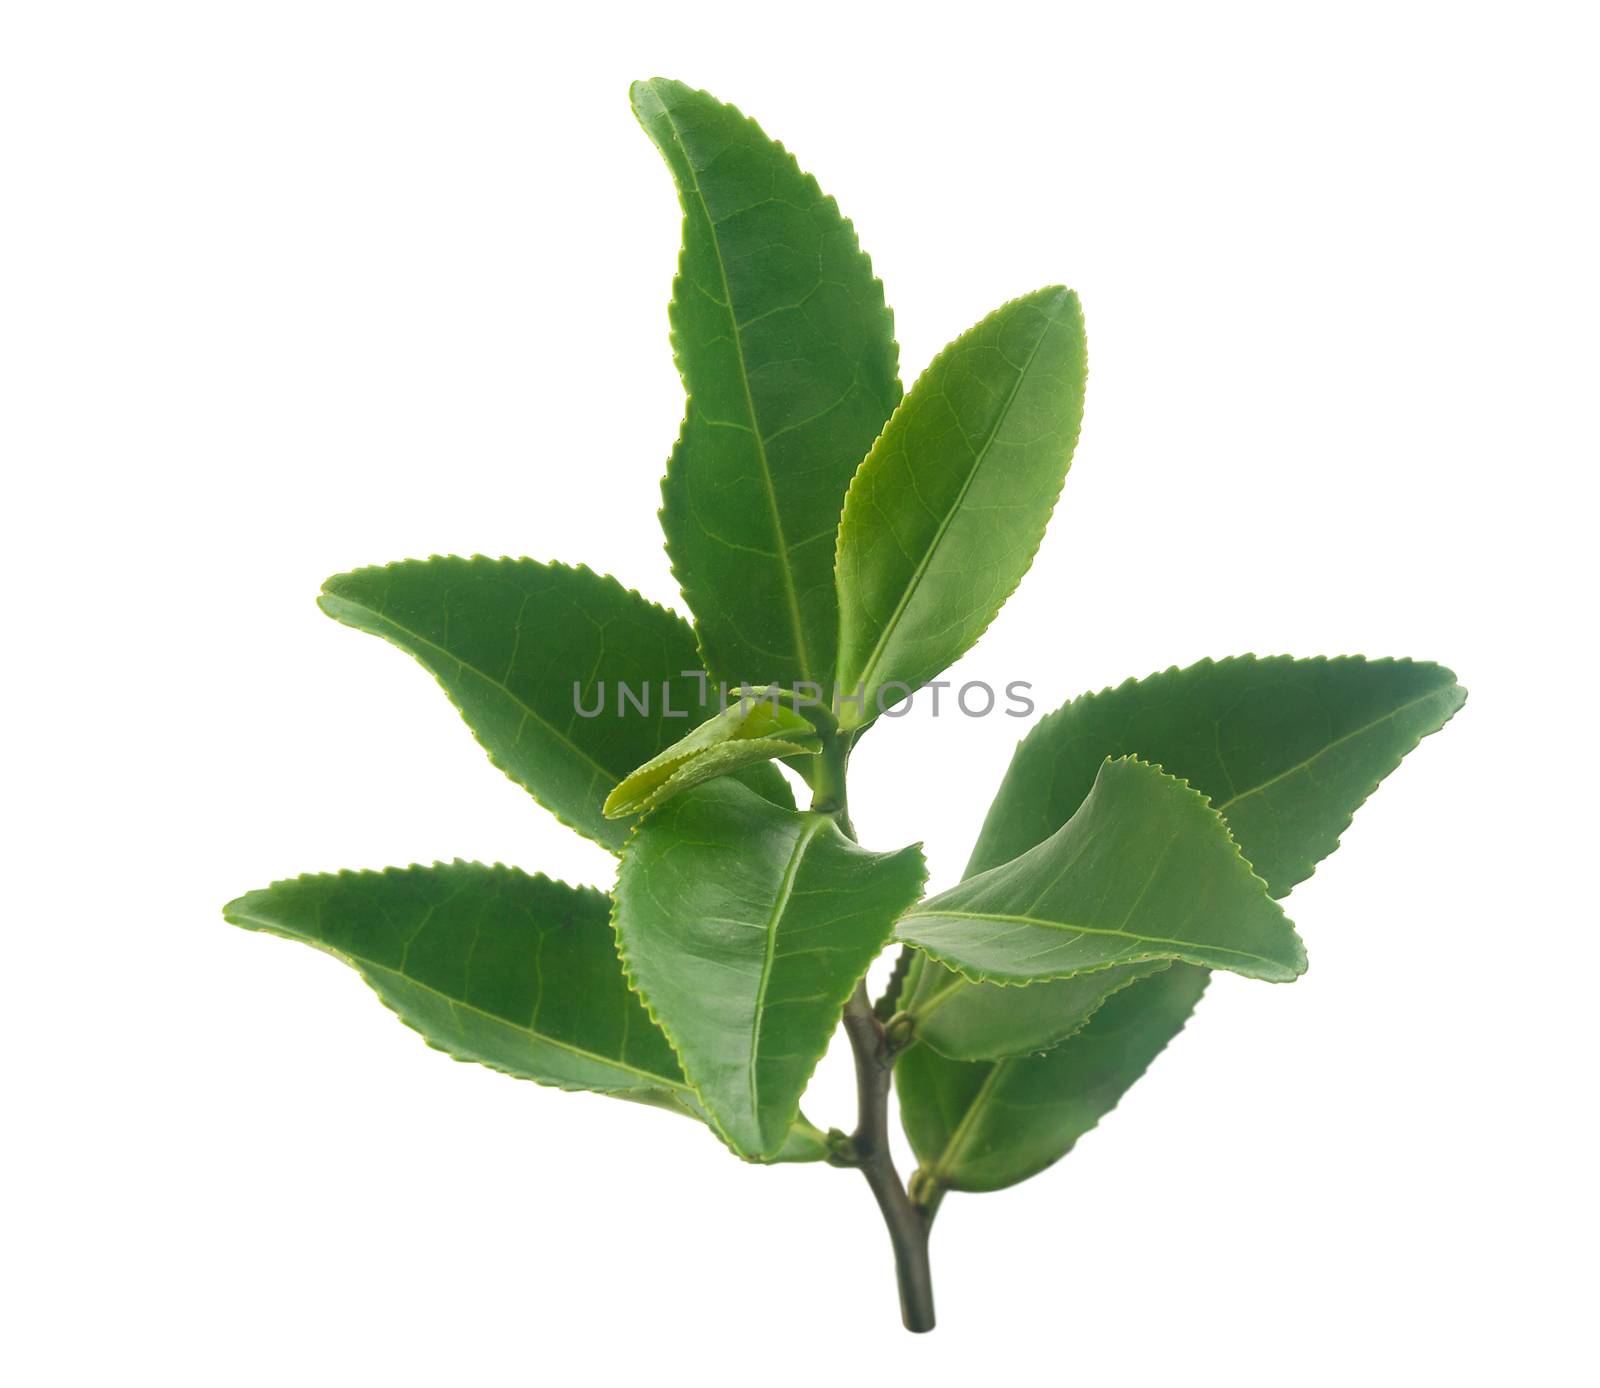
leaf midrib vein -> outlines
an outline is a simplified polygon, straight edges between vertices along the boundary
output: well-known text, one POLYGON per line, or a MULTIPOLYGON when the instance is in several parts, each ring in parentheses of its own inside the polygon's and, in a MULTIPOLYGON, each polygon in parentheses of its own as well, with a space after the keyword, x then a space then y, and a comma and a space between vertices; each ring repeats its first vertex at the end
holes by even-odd
POLYGON ((464 659, 454 651, 429 639, 381 610, 340 594, 329 595, 360 610, 371 613, 376 620, 403 634, 418 644, 455 662, 462 670, 471 672, 502 693, 528 717, 541 726, 573 754, 611 782, 618 780, 618 773, 600 763, 580 747, 536 709, 511 690, 508 686, 481 667, 464 659))
POLYGON ((1310 756, 1244 791, 1235 794, 1227 800, 1212 806, 1219 814, 1242 801, 1261 793, 1276 783, 1310 767, 1321 758, 1343 744, 1398 718, 1401 714, 1439 695, 1444 690, 1441 686, 1393 708, 1383 715, 1327 743, 1310 756))
POLYGON ((1119 938, 1143 944, 1166 944, 1193 950, 1205 950, 1225 953, 1283 968, 1283 961, 1247 951, 1221 945, 1144 935, 1120 929, 1093 927, 1067 922, 1054 922, 1030 916, 975 912, 957 909, 940 911, 909 911, 900 920, 927 919, 957 919, 988 923, 1025 925, 1058 931, 1119 938))
POLYGON ((1047 323, 1023 364, 989 435, 977 453, 958 494, 939 523, 889 619, 885 624, 859 678, 850 685, 851 691, 867 689, 889 639, 914 595, 955 516, 959 511, 1012 407, 1028 371, 1054 325, 1052 320, 1047 323))
POLYGON ((802 675, 809 682, 813 677, 787 541, 785 537, 760 419, 755 408, 746 365, 741 326, 733 305, 733 298, 716 224, 712 219, 699 176, 679 126, 666 103, 661 102, 662 112, 682 151, 689 181, 704 213, 710 234, 709 238, 723 289, 724 301, 739 370, 739 379, 751 421, 751 427, 777 545, 777 555, 802 675))
POLYGON ((625 1061, 595 1052, 525 1026, 450 995, 406 972, 344 952, 322 941, 280 930, 272 923, 259 917, 240 914, 238 919, 251 921, 258 928, 281 937, 309 944, 338 959, 366 979, 369 969, 382 970, 402 978, 413 987, 440 1000, 453 1009, 463 1010, 575 1056, 618 1069, 648 1081, 653 1085, 666 1087, 679 1092, 689 1092, 683 1081, 643 1070, 625 1061))
POLYGON ((991 1092, 1001 1075, 1011 1063, 1010 1059, 1002 1059, 993 1063, 991 1071, 986 1075, 972 1101, 951 1135, 935 1164, 935 1176, 942 1181, 952 1163, 959 1158, 961 1149, 969 1138, 970 1130, 989 1098, 991 1092))
POLYGON ((765 927, 763 966, 754 1003, 753 1019, 748 1064, 748 1079, 751 1113, 759 1131, 760 1121, 758 1062, 765 1002, 775 961, 778 926, 791 898, 800 866, 806 850, 811 842, 828 821, 819 819, 802 830, 791 853, 765 927))

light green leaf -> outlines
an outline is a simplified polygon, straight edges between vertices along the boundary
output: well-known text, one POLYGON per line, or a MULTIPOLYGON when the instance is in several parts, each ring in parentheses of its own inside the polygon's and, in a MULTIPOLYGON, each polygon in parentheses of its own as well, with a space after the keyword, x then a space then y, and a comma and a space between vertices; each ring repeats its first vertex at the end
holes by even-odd
POLYGON ((850 223, 786 151, 734 108, 675 81, 654 79, 633 85, 633 110, 670 167, 684 212, 683 243, 670 311, 674 354, 689 400, 663 488, 662 521, 675 574, 693 611, 708 668, 734 683, 826 684, 833 667, 838 623, 833 574, 835 536, 849 479, 901 396, 891 313, 850 223))
POLYGON ((1304 659, 1244 656, 1175 669, 1080 698, 1049 715, 1020 743, 987 817, 968 867, 968 875, 1005 863, 1052 835, 1076 813, 1106 758, 1135 754, 1190 782, 1223 815, 1247 859, 1277 897, 1283 897, 1336 848, 1355 811, 1422 738, 1442 728, 1467 698, 1450 670, 1431 663, 1354 657, 1304 659))
MULTIPOLYGON (((806 1118, 804 1114, 800 1114, 777 1153, 765 1159, 768 1164, 800 1163, 827 1160, 831 1151, 826 1135, 806 1118)), ((707 1122, 704 1112, 696 1105, 693 1115, 707 1122)))
POLYGON ((677 1052, 687 1076, 731 1147, 750 1158, 772 1153, 794 1122, 799 1099, 835 1028, 854 985, 888 938, 894 919, 920 892, 926 873, 917 847, 889 854, 869 853, 844 836, 829 816, 781 810, 734 782, 722 780, 702 785, 658 808, 640 823, 623 854, 615 898, 615 921, 624 968, 677 1052))
POLYGON ((967 880, 904 913, 895 934, 976 981, 1028 983, 1157 959, 1180 959, 1272 981, 1290 981, 1305 970, 1305 954, 1299 938, 1201 794, 1149 764, 1132 757, 1105 762, 1079 812, 1049 839, 1011 861, 967 880))
POLYGON ((945 348, 915 383, 853 478, 844 508, 838 542, 840 722, 847 728, 862 727, 961 656, 987 628, 1032 562, 1066 475, 1081 422, 1086 366, 1083 322, 1076 294, 1054 286, 1008 303, 945 348))
POLYGON ((922 955, 924 961, 900 1006, 915 1017, 915 1038, 950 1058, 968 1060, 1000 1058, 1042 1052, 1075 1034, 1108 998, 1130 984, 1170 966, 1166 960, 1116 966, 1018 988, 972 983, 956 972, 922 955))
MULTIPOLYGON (((602 805, 615 784, 718 709, 716 691, 699 671, 692 631, 681 618, 586 568, 516 559, 436 557, 343 573, 328 580, 319 602, 325 612, 346 624, 377 635, 408 651, 435 676, 495 765, 565 823, 617 852, 628 827, 605 818, 602 805)), ((762 765, 744 773, 774 803, 794 803, 777 768, 762 765)))
POLYGON ((1023 1181, 1057 1161, 1114 1106, 1185 1023, 1206 986, 1209 971, 1180 963, 1118 991, 1101 1006, 1078 1033, 1042 1055, 971 1063, 946 1058, 925 1046, 915 1046, 901 1057, 894 1073, 905 1129, 921 1165, 919 1180, 959 1191, 994 1191, 1023 1181))
POLYGON ((605 801, 604 812, 609 819, 638 814, 705 781, 768 760, 816 753, 820 737, 814 724, 786 704, 776 701, 771 690, 744 691, 722 712, 714 716, 621 781, 605 801))

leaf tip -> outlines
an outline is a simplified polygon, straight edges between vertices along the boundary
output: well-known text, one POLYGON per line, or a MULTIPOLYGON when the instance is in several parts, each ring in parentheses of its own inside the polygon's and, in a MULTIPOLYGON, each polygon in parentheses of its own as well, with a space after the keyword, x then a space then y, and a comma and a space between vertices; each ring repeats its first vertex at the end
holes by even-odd
POLYGON ((645 807, 634 795, 621 793, 627 782, 619 784, 607 797, 602 806, 602 815, 609 820, 617 820, 630 817, 645 807))
POLYGON ((635 113, 642 113, 642 108, 654 99, 654 85, 659 79, 651 78, 636 79, 630 83, 628 92, 630 104, 635 113))
POLYGON ((636 117, 642 123, 666 112, 668 105, 668 97, 688 93, 692 90, 677 80, 659 76, 653 76, 632 81, 629 88, 629 100, 636 117))

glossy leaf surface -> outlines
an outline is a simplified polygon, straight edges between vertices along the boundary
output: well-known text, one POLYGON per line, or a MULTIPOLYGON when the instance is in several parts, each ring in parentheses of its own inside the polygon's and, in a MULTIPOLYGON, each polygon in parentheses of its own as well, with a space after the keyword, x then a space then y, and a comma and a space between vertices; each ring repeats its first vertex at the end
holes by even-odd
POLYGON ((1051 837, 1022 855, 923 902, 901 917, 895 934, 974 980, 1027 983, 1157 959, 1180 959, 1276 982, 1290 981, 1305 970, 1305 952, 1296 933, 1201 794, 1149 764, 1131 757, 1105 763, 1077 814, 1051 837))
POLYGON ((734 108, 676 82, 653 78, 632 88, 633 110, 673 172, 684 214, 683 242, 670 312, 674 355, 688 395, 685 418, 663 485, 662 521, 674 570, 692 610, 709 669, 733 683, 826 683, 833 667, 837 622, 833 574, 835 538, 848 481, 901 396, 891 314, 851 225, 786 151, 734 108))
POLYGON ((915 1046, 901 1057, 894 1072, 905 1129, 926 1177, 949 1189, 992 1192, 1029 1178, 1061 1158, 1112 1109, 1188 1019, 1206 986, 1209 971, 1178 963, 1111 996, 1077 1034, 1042 1055, 973 1063, 949 1059, 922 1045, 915 1046))
POLYGON ((841 723, 861 727, 960 657, 981 635, 1029 568, 1063 484, 1081 424, 1086 365, 1083 321, 1076 294, 1054 286, 1008 303, 942 350, 908 393, 854 477, 846 501, 838 539, 841 723))
POLYGON ((669 1038, 707 1110, 734 1150, 755 1158, 771 1152, 794 1122, 801 1093, 829 1042, 851 990, 890 935, 895 917, 919 895, 926 872, 916 847, 889 854, 870 853, 842 835, 828 816, 779 809, 733 781, 706 783, 663 805, 640 823, 623 854, 614 900, 619 947, 630 979, 669 1038))
MULTIPOLYGON (((561 820, 616 852, 629 828, 605 817, 601 806, 615 784, 717 710, 716 692, 699 672, 692 631, 681 618, 586 568, 515 559, 437 557, 354 571, 328 579, 319 602, 326 612, 343 623, 383 637, 411 654, 435 676, 493 762, 561 820)), ((786 784, 775 767, 761 766, 744 773, 772 800, 793 804, 786 784)))
POLYGON ((1049 837, 1071 818, 1088 793, 1105 758, 1135 754, 1190 782, 1223 815, 1247 859, 1277 897, 1283 897, 1335 848, 1355 811, 1422 738, 1444 726, 1467 698, 1451 671, 1432 663, 1352 657, 1304 659, 1243 656, 1171 670, 1075 700, 1048 716, 1020 743, 986 819, 967 871, 970 875, 1006 862, 1049 837))
POLYGON ((608 819, 638 814, 697 785, 744 767, 779 758, 815 753, 819 735, 813 724, 793 709, 766 696, 767 691, 754 691, 735 697, 727 709, 711 718, 621 781, 608 797, 603 809, 608 819))

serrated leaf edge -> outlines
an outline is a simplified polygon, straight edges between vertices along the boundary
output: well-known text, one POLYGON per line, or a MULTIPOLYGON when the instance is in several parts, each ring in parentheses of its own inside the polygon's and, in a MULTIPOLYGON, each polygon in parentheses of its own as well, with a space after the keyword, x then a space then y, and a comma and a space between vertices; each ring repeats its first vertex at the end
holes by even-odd
MULTIPOLYGON (((329 590, 328 585, 339 579, 352 578, 443 561, 496 568, 530 564, 543 569, 579 574, 616 586, 626 596, 684 624, 693 633, 693 627, 680 613, 639 593, 611 575, 599 573, 587 565, 504 556, 493 558, 478 553, 468 557, 451 554, 431 554, 425 559, 407 559, 345 571, 326 579, 317 600, 319 608, 328 616, 354 630, 373 635, 407 655, 434 680, 492 765, 563 825, 614 854, 620 854, 621 847, 613 847, 548 803, 539 793, 520 779, 479 735, 459 703, 439 675, 398 642, 382 632, 358 625, 328 607, 324 600, 330 597, 365 611, 373 610, 329 590)), ((373 612, 378 620, 388 620, 373 612)))
MULTIPOLYGON (((675 173, 662 150, 657 149, 667 167, 681 213, 679 254, 668 305, 669 337, 674 363, 685 397, 684 414, 668 457, 660 488, 662 500, 656 514, 663 533, 663 549, 685 605, 694 613, 689 576, 681 571, 666 540, 667 480, 685 438, 693 399, 685 370, 677 330, 671 327, 673 310, 679 303, 679 286, 689 278, 683 264, 688 244, 683 232, 690 214, 675 173)), ((862 247, 852 219, 844 215, 833 195, 824 193, 814 175, 802 168, 796 156, 780 141, 768 135, 758 122, 734 105, 701 88, 689 88, 693 95, 705 98, 732 111, 762 139, 778 150, 805 182, 809 183, 823 203, 832 207, 878 293, 882 313, 887 324, 893 374, 898 382, 900 369, 899 346, 894 330, 894 316, 881 278, 874 273, 871 257, 862 247)), ((702 665, 715 678, 731 678, 726 671, 719 675, 705 644, 697 614, 691 623, 702 665)), ((657 76, 634 84, 647 86, 655 81, 677 81, 657 76)), ((813 676, 823 680, 833 672, 816 671, 813 676)), ((657 143, 647 127, 644 131, 654 147, 657 143)), ((841 496, 841 518, 845 498, 841 496)))
MULTIPOLYGON (((616 948, 629 989, 637 995, 651 1021, 664 1035, 685 1077, 686 1082, 706 1116, 706 1122, 731 1153, 743 1161, 754 1164, 774 1164, 776 1152, 752 1155, 742 1151, 727 1133, 714 1109, 706 1100, 672 1030, 660 1016, 639 984, 620 930, 620 892, 615 890, 611 894, 611 919, 616 948)), ((928 873, 922 840, 885 854, 861 848, 876 859, 888 859, 915 852, 921 867, 919 894, 926 884, 928 873)), ((812 1063, 784 1125, 785 1142, 799 1115, 804 1095, 826 1051, 826 1046, 812 1063)), ((885 948, 894 942, 892 922, 890 932, 862 973, 852 978, 838 1000, 835 1030, 851 993, 885 948)), ((647 814, 633 825, 619 854, 618 881, 634 841, 651 817, 647 814)), ((785 812, 797 815, 812 815, 812 811, 793 810, 785 812)), ((847 843, 859 849, 860 845, 846 839, 847 843)))
MULTIPOLYGON (((1196 670, 1233 662, 1261 662, 1285 661, 1297 665, 1324 665, 1346 662, 1368 666, 1430 666, 1444 677, 1437 694, 1456 693, 1459 697, 1439 725, 1411 740, 1402 752, 1390 772, 1373 780, 1349 811, 1334 838, 1333 847, 1301 878, 1273 900, 1282 900, 1315 875, 1319 867, 1337 851, 1356 814, 1388 778, 1423 741, 1444 729, 1464 707, 1469 694, 1452 668, 1434 661, 1409 657, 1367 657, 1361 654, 1301 657, 1285 654, 1259 655, 1249 652, 1218 658, 1206 657, 1181 668, 1175 664, 1141 677, 1130 676, 1118 684, 1084 692, 1045 714, 1017 743, 1002 779, 1001 784, 1033 735, 1081 703, 1117 693, 1164 675, 1184 675, 1196 670)), ((1213 809, 1226 822, 1226 812, 1213 809)), ((979 842, 983 839, 980 825, 979 842)))
MULTIPOLYGON (((1207 975, 1201 991, 1180 1025, 1170 1035, 1145 1066, 1122 1090, 1115 1102, 1095 1117, 1094 1121, 1078 1135, 1064 1152, 1000 1187, 982 1187, 973 1189, 947 1183, 934 1172, 932 1177, 946 1189, 967 1194, 987 1194, 1014 1187, 1041 1174, 1068 1156, 1087 1135, 1097 1129, 1103 1121, 1118 1109, 1127 1095, 1155 1062, 1188 1026, 1210 986, 1210 970, 1201 965, 1200 969, 1207 975)), ((1024 1055, 991 1062, 997 1067, 1038 1058, 1034 1055, 1024 1055)), ((941 1163, 946 1159, 949 1144, 939 1158, 941 1163)), ((1040 1055, 1049 1054, 1058 1048, 1053 1047, 1040 1055)), ((982 1064, 990 1062, 956 1062, 957 1063, 982 1064)))
MULTIPOLYGON (((857 468, 847 489, 835 538, 834 580, 836 592, 840 591, 839 557, 850 512, 850 503, 861 485, 863 470, 881 441, 916 389, 916 385, 947 357, 963 339, 977 332, 1023 301, 1055 291, 1067 297, 1076 308, 1081 326, 1084 316, 1078 294, 1068 286, 1057 284, 1024 293, 1004 302, 941 347, 902 397, 857 468)), ((1028 559, 1016 579, 1000 598, 993 613, 973 635, 962 656, 974 649, 996 620, 1028 574, 1046 535, 1075 458, 1082 433, 1084 409, 1080 404, 1078 424, 1067 447, 1067 462, 1028 554, 1028 559)), ((1084 376, 1085 399, 1088 377, 1087 332, 1085 327, 1084 376)), ((876 716, 851 730, 858 735, 878 720, 876 716)), ((842 615, 843 605, 840 601, 841 625, 839 649, 843 649, 842 615)), ((856 683, 867 684, 865 671, 856 683)))
MULTIPOLYGON (((605 811, 607 818, 621 819, 643 814, 672 798, 684 789, 683 783, 709 749, 698 749, 682 756, 667 777, 656 785, 645 799, 605 811)), ((815 754, 816 749, 783 739, 763 737, 737 740, 716 746, 742 745, 757 745, 770 749, 769 760, 778 760, 784 757, 815 754)))
MULTIPOLYGON (((330 873, 306 873, 273 881, 226 903, 221 911, 226 922, 253 933, 271 934, 328 955, 351 969, 400 1023, 421 1038, 428 1047, 462 1064, 476 1065, 508 1077, 565 1093, 595 1093, 617 1098, 656 1093, 673 1095, 693 1093, 688 1084, 660 1076, 657 1083, 604 1088, 539 1079, 472 1056, 462 1055, 431 1038, 385 999, 361 962, 336 948, 246 917, 234 909, 248 896, 325 878, 350 879, 401 877, 413 872, 455 867, 484 868, 492 871, 512 874, 606 901, 606 893, 586 884, 574 885, 539 872, 530 873, 513 865, 455 858, 379 869, 343 869, 330 873)), ((408 978, 414 986, 434 993, 454 1005, 499 1024, 515 1028, 515 1024, 471 1004, 452 999, 408 978)), ((602 1056, 594 1056, 605 1063, 632 1069, 602 1056)))
MULTIPOLYGON (((1195 967, 1214 969, 1218 966, 1165 951, 1159 951, 1130 955, 1087 969, 1075 969, 1065 973, 1047 974, 1024 980, 1002 978, 950 958, 936 948, 897 935, 894 937, 913 946, 974 983, 1023 987, 1101 971, 1105 968, 1164 959, 1188 963, 1195 967)), ((1208 796, 1181 777, 1168 772, 1158 764, 1131 753, 1118 757, 1106 757, 1101 765, 1131 762, 1148 768, 1177 783, 1201 800, 1222 832, 1228 845, 1267 900, 1278 905, 1268 885, 1245 856, 1224 817, 1216 811, 1208 796)), ((1309 963, 1304 944, 1291 918, 1278 906, 1280 914, 1292 937, 1299 944, 1300 966, 1295 978, 1304 975, 1309 963)), ((1266 982, 1285 983, 1295 980, 1261 979, 1266 982)), ((917 911, 914 907, 899 918, 903 919, 917 911)), ((1006 865, 997 864, 992 872, 1006 865)))

